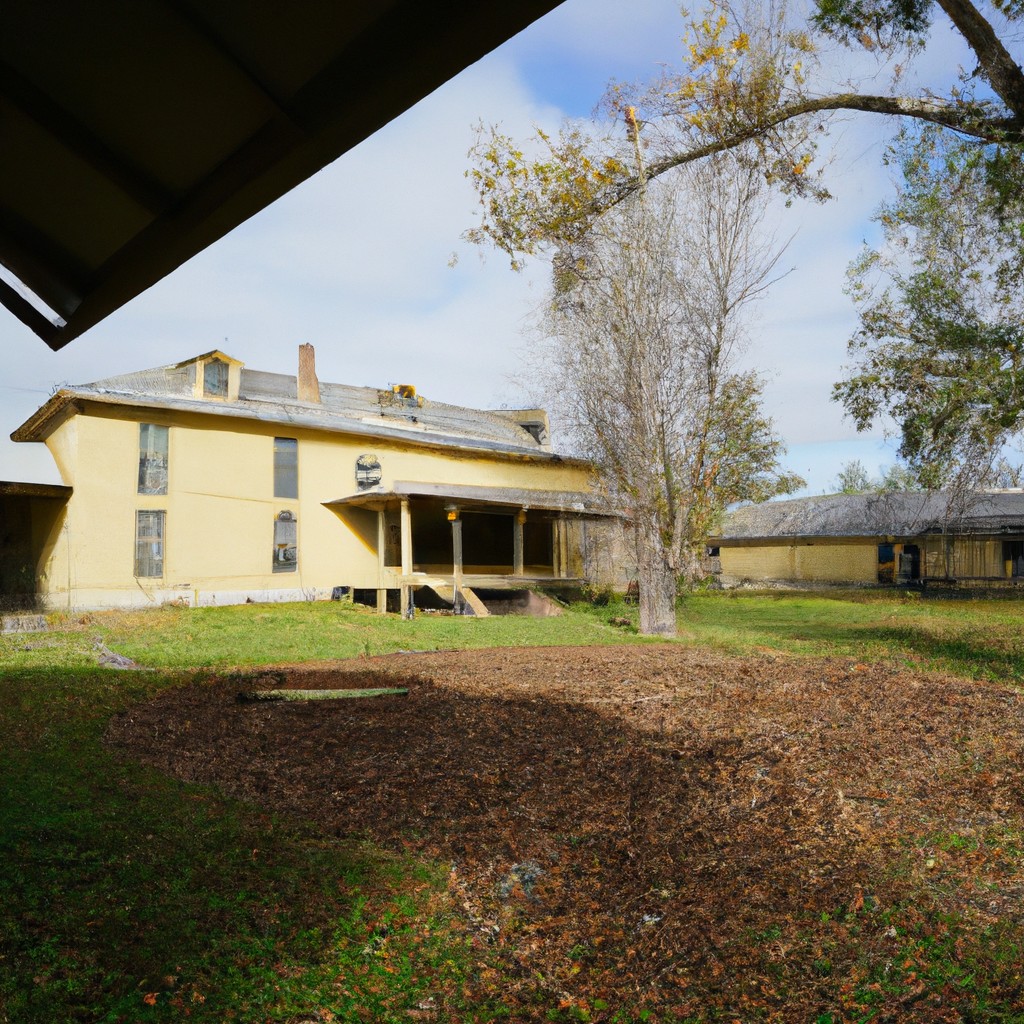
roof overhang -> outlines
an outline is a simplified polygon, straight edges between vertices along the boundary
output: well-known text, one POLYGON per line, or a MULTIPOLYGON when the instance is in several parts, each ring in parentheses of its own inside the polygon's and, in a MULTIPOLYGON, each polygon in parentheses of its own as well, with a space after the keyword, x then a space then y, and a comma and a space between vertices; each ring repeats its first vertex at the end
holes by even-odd
POLYGON ((19 497, 67 501, 73 493, 73 488, 69 486, 9 481, 0 481, 0 497, 19 497))
POLYGON ((414 0, 296 0, 284 4, 233 0, 154 0, 125 6, 121 0, 6 0, 0 37, 0 121, 4 133, 0 165, 0 263, 16 286, 0 278, 0 301, 54 349, 59 349, 203 249, 367 137, 476 60, 553 8, 561 0, 519 0, 515 3, 446 0, 441 5, 414 0))
POLYGON ((541 448, 526 448, 471 436, 410 430, 330 413, 310 403, 303 410, 293 404, 286 407, 270 401, 213 401, 192 398, 107 392, 73 388, 60 390, 9 436, 16 442, 43 442, 71 416, 88 410, 90 405, 116 407, 135 410, 140 414, 164 413, 166 417, 179 414, 208 416, 287 426, 291 430, 301 429, 349 436, 407 447, 462 452, 516 461, 561 463, 568 466, 588 466, 587 461, 541 448))
POLYGON ((580 517, 607 518, 621 518, 621 513, 607 508, 599 495, 586 492, 542 490, 537 489, 409 482, 399 481, 389 488, 372 487, 323 503, 326 507, 338 510, 348 507, 379 509, 402 499, 425 498, 440 500, 461 510, 479 508, 496 511, 536 510, 580 517))

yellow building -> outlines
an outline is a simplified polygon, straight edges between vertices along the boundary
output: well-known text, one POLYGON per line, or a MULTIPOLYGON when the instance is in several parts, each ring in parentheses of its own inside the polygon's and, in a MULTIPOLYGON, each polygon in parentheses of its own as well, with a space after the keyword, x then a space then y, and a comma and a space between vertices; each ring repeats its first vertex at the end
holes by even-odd
POLYGON ((9 495, 25 519, 16 542, 33 567, 38 600, 46 609, 132 607, 176 601, 196 605, 331 598, 350 594, 383 610, 434 601, 485 612, 480 593, 543 585, 576 585, 610 570, 608 539, 618 527, 593 490, 589 465, 552 452, 543 410, 484 411, 431 402, 404 385, 381 390, 322 383, 316 377, 312 346, 301 346, 296 377, 256 371, 218 350, 184 362, 60 390, 11 436, 16 441, 47 443, 64 484, 30 497, 43 510, 34 514, 17 494, 9 495))
POLYGON ((746 583, 966 585, 1015 586, 1024 583, 1024 494, 1020 491, 988 491, 957 495, 938 493, 891 492, 813 497, 766 503, 737 509, 727 515, 720 534, 708 541, 720 560, 720 580, 726 586, 746 583))

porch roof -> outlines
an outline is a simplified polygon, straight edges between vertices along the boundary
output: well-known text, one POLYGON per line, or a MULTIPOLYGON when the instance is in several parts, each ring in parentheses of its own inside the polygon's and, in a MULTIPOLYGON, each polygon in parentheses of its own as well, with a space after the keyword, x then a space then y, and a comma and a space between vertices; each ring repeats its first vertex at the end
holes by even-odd
POLYGON ((328 507, 348 506, 381 508, 391 500, 407 498, 431 498, 449 501, 462 507, 483 506, 498 508, 555 511, 576 516, 597 517, 619 517, 622 513, 609 508, 601 495, 577 491, 566 491, 398 481, 389 488, 372 486, 322 504, 328 507))
POLYGON ((0 496, 43 498, 62 500, 66 501, 71 495, 73 490, 71 486, 10 481, 0 481, 0 496))

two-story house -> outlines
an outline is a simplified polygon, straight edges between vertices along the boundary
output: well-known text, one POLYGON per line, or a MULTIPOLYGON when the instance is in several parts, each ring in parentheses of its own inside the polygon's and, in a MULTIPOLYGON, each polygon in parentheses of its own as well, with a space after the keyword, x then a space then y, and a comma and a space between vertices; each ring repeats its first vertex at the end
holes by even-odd
POLYGON ((46 608, 132 607, 176 601, 194 605, 329 598, 346 593, 382 609, 436 601, 483 610, 476 592, 575 583, 613 575, 612 552, 619 526, 594 489, 590 465, 552 452, 543 410, 477 410, 430 401, 405 384, 379 389, 323 383, 316 378, 312 346, 301 346, 296 376, 254 371, 219 350, 178 363, 60 390, 11 435, 15 441, 46 443, 56 462, 64 485, 20 496, 15 485, 0 488, 19 525, 6 534, 4 556, 16 551, 34 576, 37 600, 46 608))

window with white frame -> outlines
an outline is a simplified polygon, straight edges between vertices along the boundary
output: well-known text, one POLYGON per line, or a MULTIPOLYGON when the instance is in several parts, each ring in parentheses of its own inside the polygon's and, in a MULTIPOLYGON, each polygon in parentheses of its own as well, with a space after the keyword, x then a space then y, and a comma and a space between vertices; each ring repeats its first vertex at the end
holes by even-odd
POLYGON ((274 519, 273 572, 295 572, 297 568, 297 524, 294 514, 289 510, 282 510, 274 519))
POLYGON ((141 423, 139 434, 138 494, 160 495, 167 494, 168 480, 169 427, 146 423, 141 423))
POLYGON ((275 437, 273 453, 273 475, 274 497, 296 499, 298 495, 298 465, 297 440, 293 438, 275 437))
POLYGON ((136 530, 134 575, 139 578, 161 578, 164 574, 164 555, 166 512, 162 510, 137 510, 136 515, 136 530))

